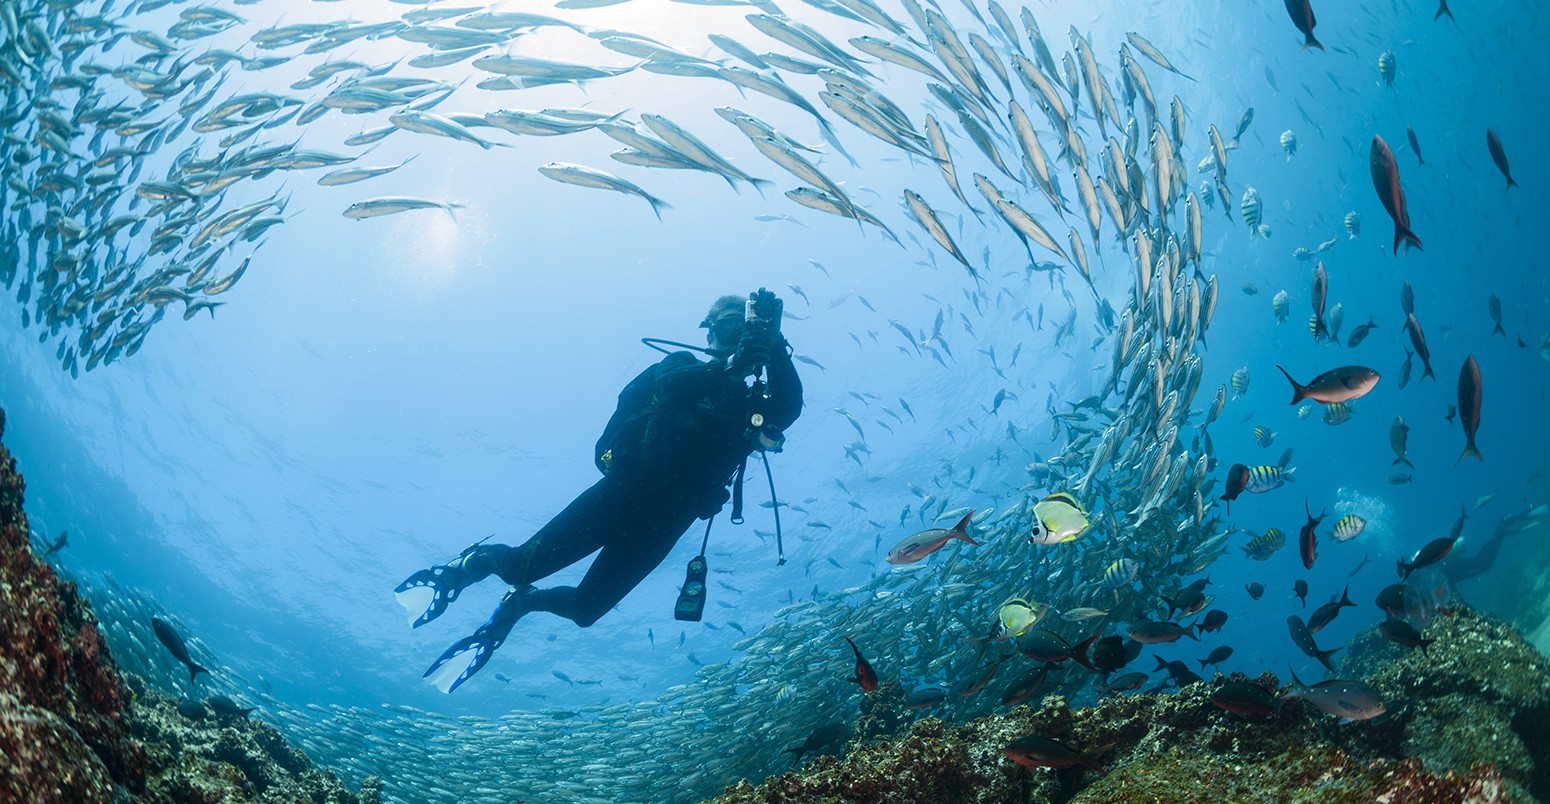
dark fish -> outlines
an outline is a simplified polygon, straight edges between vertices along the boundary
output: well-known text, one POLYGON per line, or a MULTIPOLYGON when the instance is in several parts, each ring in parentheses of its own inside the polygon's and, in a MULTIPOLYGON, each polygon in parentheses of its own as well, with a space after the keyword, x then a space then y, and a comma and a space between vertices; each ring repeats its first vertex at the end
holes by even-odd
POLYGON ((1250 582, 1245 588, 1252 600, 1260 600, 1266 588, 1260 582, 1250 582))
POLYGON ((1137 642, 1144 644, 1156 644, 1176 641, 1183 636, 1187 636, 1194 640, 1198 641, 1198 637, 1190 629, 1171 622, 1156 622, 1143 620, 1132 623, 1128 632, 1128 636, 1137 642))
POLYGON ((1138 672, 1130 672, 1116 678, 1110 683, 1103 685, 1100 695, 1116 694, 1120 692, 1138 689, 1148 681, 1149 677, 1146 673, 1138 672))
POLYGON ((68 531, 62 531, 60 535, 55 542, 48 546, 44 553, 39 558, 46 558, 68 546, 68 531))
POLYGON ((1183 687, 1201 681, 1201 677, 1187 666, 1183 661, 1165 661, 1159 657, 1155 657, 1157 664, 1157 670, 1167 672, 1171 681, 1178 687, 1183 687))
POLYGON ((1425 655, 1427 651, 1427 646, 1434 641, 1423 638, 1420 632, 1404 620, 1388 619, 1379 625, 1379 630, 1382 636, 1391 641, 1404 646, 1413 648, 1420 647, 1425 655))
POLYGON ((1239 141, 1254 119, 1254 109, 1248 106, 1240 115, 1236 130, 1229 147, 1235 148, 1239 146, 1239 141))
POLYGON ((1445 420, 1450 424, 1452 423, 1457 415, 1458 410, 1456 405, 1452 403, 1447 403, 1447 411, 1445 415, 1445 420))
POLYGON ((1431 541, 1422 547, 1409 562, 1401 561, 1397 562, 1399 571, 1402 578, 1408 578, 1411 573, 1415 571, 1439 562, 1449 554, 1456 543, 1456 539, 1452 537, 1443 537, 1431 541))
POLYGON ((1452 20, 1456 21, 1456 19, 1448 6, 1448 0, 1440 0, 1440 4, 1438 9, 1434 16, 1434 21, 1441 18, 1445 14, 1452 20))
POLYGON ((1337 616, 1341 608, 1355 605, 1348 597, 1348 585, 1343 592, 1340 600, 1321 605, 1308 619, 1307 626, 1311 633, 1317 633, 1337 616))
POLYGON ((223 695, 215 695, 207 698, 205 702, 209 709, 219 715, 230 717, 237 717, 246 718, 256 708, 242 707, 230 698, 223 695))
POLYGON ((1369 322, 1359 325, 1353 329, 1348 339, 1347 348, 1354 348, 1360 345, 1377 325, 1371 318, 1369 322))
MULTIPOLYGON (((1238 498, 1248 485, 1250 477, 1250 469, 1244 464, 1234 464, 1228 471, 1225 493, 1219 499, 1230 502, 1238 498)), ((1230 504, 1228 508, 1230 514, 1230 504)))
POLYGON ((1003 750, 1013 761, 1030 769, 1043 768, 1062 768, 1080 765, 1103 774, 1107 773, 1097 762, 1098 758, 1112 746, 1106 745, 1085 753, 1056 740, 1038 735, 1032 735, 1018 740, 1003 750))
POLYGON ((202 720, 208 715, 208 711, 203 703, 196 699, 180 699, 176 706, 177 712, 186 718, 197 721, 202 720))
POLYGON ((1003 696, 1001 702, 1003 706, 1017 706, 1029 700, 1042 684, 1050 671, 1059 667, 1055 663, 1046 663, 1025 674, 1012 685, 1003 696))
POLYGON ((940 687, 933 686, 918 690, 907 696, 905 702, 906 708, 912 711, 917 711, 935 706, 941 703, 946 699, 947 691, 940 687))
POLYGON ((1494 130, 1488 128, 1487 135, 1487 144, 1492 157, 1493 161, 1507 180, 1507 190, 1517 185, 1511 175, 1507 157, 1500 141, 1494 130))
POLYGON ((1135 659, 1140 653, 1142 645, 1134 641, 1126 642, 1124 638, 1117 635, 1110 635, 1102 638, 1096 642, 1091 651, 1091 664, 1100 672, 1106 675, 1116 671, 1135 659))
POLYGON ((1394 583, 1381 590, 1376 599, 1376 605, 1392 617, 1404 616, 1406 609, 1406 597, 1409 587, 1403 583, 1394 583))
POLYGON ((1464 457, 1475 457, 1483 462, 1483 457, 1475 445, 1475 437, 1479 426, 1482 397, 1482 383, 1477 363, 1471 354, 1466 360, 1461 370, 1457 386, 1458 404, 1457 408, 1460 414, 1460 419, 1466 438, 1466 446, 1455 464, 1462 461, 1464 457))
POLYGON ((1418 160, 1419 164, 1425 165, 1414 129, 1408 126, 1406 131, 1408 143, 1418 160))
POLYGON ((1322 51, 1326 48, 1314 37, 1313 30, 1317 23, 1309 0, 1285 0, 1285 6, 1295 26, 1306 38, 1302 49, 1305 50, 1310 47, 1316 47, 1322 51))
POLYGON ((1219 609, 1213 609, 1207 612, 1201 623, 1196 629, 1201 632, 1212 632, 1219 631, 1225 624, 1229 618, 1227 613, 1219 609))
POLYGON ((1328 291, 1328 275, 1322 260, 1316 263, 1313 273, 1312 284, 1312 301, 1314 317, 1313 326, 1313 333, 1316 340, 1321 342, 1331 336, 1325 320, 1325 313, 1328 291))
POLYGON ((1397 456, 1392 465, 1404 464, 1409 467, 1414 468, 1412 463, 1408 459, 1406 453, 1408 434, 1410 429, 1401 416, 1396 416, 1391 424, 1390 433, 1391 448, 1397 456))
POLYGON ((1370 172, 1376 192, 1395 225, 1393 252, 1396 256, 1401 242, 1407 242, 1419 249, 1422 245, 1421 240, 1410 228, 1410 222, 1406 202, 1394 156, 1382 137, 1374 135, 1370 153, 1370 172))
POLYGON ((1407 316, 1405 328, 1416 354, 1421 357, 1423 364, 1423 373, 1422 378, 1429 377, 1436 379, 1430 364, 1430 355, 1425 336, 1418 321, 1413 313, 1407 316))
POLYGON ((1102 634, 1095 634, 1083 641, 1074 645, 1056 633, 1043 629, 1036 629, 1018 640, 1017 648, 1025 657, 1048 664, 1054 664, 1073 659, 1089 670, 1097 672, 1086 656, 1088 649, 1102 634))
POLYGON ((198 673, 202 672, 209 673, 207 669, 192 660, 184 640, 170 624, 156 617, 152 617, 153 630, 158 639, 177 660, 189 668, 191 682, 195 680, 198 673))
POLYGON ((848 636, 844 638, 851 646, 855 655, 856 663, 856 676, 848 680, 858 683, 865 693, 876 690, 878 686, 878 678, 876 672, 863 656, 853 641, 848 636))
POLYGON ((1293 585, 1294 594, 1298 597, 1303 607, 1306 608, 1306 598, 1309 588, 1305 579, 1297 579, 1293 585))
POLYGON ((1379 373, 1370 368, 1362 366, 1344 366, 1320 374, 1306 385, 1298 384, 1283 367, 1276 365, 1292 386, 1294 395, 1289 404, 1295 405, 1304 399, 1311 399, 1325 404, 1350 401, 1362 397, 1372 390, 1380 379, 1379 373))
POLYGON ((1191 615, 1205 608, 1215 598, 1204 594, 1199 589, 1187 588, 1181 590, 1171 599, 1161 595, 1159 597, 1170 604, 1169 619, 1173 618, 1176 613, 1181 613, 1185 616, 1191 615))
POLYGON ((1198 660, 1203 670, 1206 666, 1217 664, 1224 661, 1232 655, 1233 649, 1229 646, 1219 646, 1210 653, 1207 658, 1198 660))
POLYGON ((999 657, 983 671, 982 675, 971 682, 958 688, 957 695, 961 697, 970 697, 983 690, 995 676, 1000 666, 1011 656, 1016 654, 1007 654, 999 657))
POLYGON ((843 723, 832 723, 816 728, 801 745, 786 749, 786 752, 795 754, 794 763, 799 763, 803 756, 809 753, 817 751, 843 738, 847 729, 843 723))
POLYGON ((1301 618, 1296 615, 1290 615, 1287 621, 1290 634, 1294 642, 1306 655, 1319 661, 1332 673, 1336 671, 1328 658, 1341 648, 1336 648, 1325 651, 1318 648, 1313 636, 1301 618))
POLYGON ((1501 334, 1505 339, 1506 335, 1501 323, 1502 313, 1500 297, 1493 291, 1489 296, 1488 305, 1488 309, 1494 325, 1491 335, 1501 334))
POLYGON ((1279 704, 1273 695, 1258 685, 1242 682, 1231 682, 1225 684, 1212 694, 1210 701, 1216 706, 1232 713, 1244 716, 1273 714, 1279 704))
POLYGON ((1299 550, 1303 565, 1306 569, 1311 569, 1316 559, 1316 529, 1326 515, 1323 511, 1320 516, 1316 518, 1312 516, 1305 499, 1305 511, 1308 521, 1301 529, 1299 533, 1299 550))

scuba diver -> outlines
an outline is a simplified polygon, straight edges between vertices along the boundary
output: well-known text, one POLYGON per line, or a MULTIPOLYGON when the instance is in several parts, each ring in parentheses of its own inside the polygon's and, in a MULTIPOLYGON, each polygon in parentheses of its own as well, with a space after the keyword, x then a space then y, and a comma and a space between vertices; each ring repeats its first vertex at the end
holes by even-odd
MULTIPOLYGON (((493 574, 512 587, 483 625, 448 648, 424 674, 449 694, 484 666, 520 618, 529 612, 549 612, 587 628, 609 611, 661 563, 695 519, 710 520, 733 498, 733 523, 741 521, 741 478, 751 451, 780 451, 784 431, 800 416, 803 389, 779 329, 783 303, 763 287, 749 297, 730 295, 717 299, 700 325, 707 330, 707 348, 664 342, 707 353, 712 360, 703 363, 688 351, 675 351, 642 372, 620 392, 617 407, 594 448, 595 464, 603 476, 520 546, 475 543, 450 562, 416 572, 396 587, 395 593, 419 627, 441 615, 465 588, 493 574), (579 585, 537 589, 532 584, 597 552, 579 585)), ((704 549, 693 562, 674 616, 696 620, 704 607, 704 549)))

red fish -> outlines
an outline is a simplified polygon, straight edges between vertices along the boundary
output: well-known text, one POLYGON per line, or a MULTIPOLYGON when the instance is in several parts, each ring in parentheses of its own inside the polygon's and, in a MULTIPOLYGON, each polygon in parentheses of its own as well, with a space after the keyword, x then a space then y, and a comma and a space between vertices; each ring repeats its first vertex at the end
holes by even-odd
POLYGON ((1294 396, 1289 404, 1294 404, 1306 398, 1326 404, 1353 400, 1365 395, 1375 387, 1381 376, 1373 369, 1361 366, 1345 366, 1322 373, 1306 385, 1300 384, 1290 376, 1288 372, 1278 364, 1278 368, 1292 385, 1294 396))
POLYGON ((1370 170, 1375 189, 1385 209, 1396 224, 1393 249, 1396 256, 1401 242, 1408 243, 1419 249, 1423 246, 1420 239, 1410 228, 1410 222, 1404 193, 1400 183, 1398 169, 1393 153, 1381 136, 1375 136, 1371 147, 1370 158, 1370 170))
POLYGON ((1310 0, 1285 0, 1285 6, 1294 24, 1300 32, 1306 36, 1303 51, 1310 47, 1316 47, 1322 51, 1326 48, 1314 38, 1313 30, 1317 23, 1310 4, 1310 0))
POLYGON ((855 655, 856 663, 856 676, 848 680, 858 683, 865 693, 878 689, 878 677, 874 669, 865 659, 853 641, 848 636, 844 638, 850 645, 855 655))
POLYGON ((1487 135, 1487 144, 1494 163, 1507 179, 1507 190, 1517 185, 1511 175, 1507 158, 1501 142, 1494 130, 1488 128, 1487 135))
POLYGON ((1473 457, 1483 462, 1483 456, 1475 446, 1475 437, 1479 424, 1483 388, 1478 366, 1472 354, 1466 360, 1461 370, 1457 389, 1459 418, 1466 436, 1466 445, 1456 464, 1465 457, 1473 457))
POLYGON ((967 528, 970 520, 975 512, 970 510, 953 529, 933 528, 911 535, 892 548, 885 560, 889 563, 898 565, 914 563, 930 555, 943 547, 949 541, 955 538, 976 546, 982 544, 975 541, 968 535, 967 528))
POLYGON ((1316 558, 1316 529, 1325 517, 1325 512, 1316 518, 1312 516, 1305 499, 1305 511, 1308 521, 1301 529, 1299 535, 1299 549, 1302 561, 1306 569, 1312 569, 1316 558))

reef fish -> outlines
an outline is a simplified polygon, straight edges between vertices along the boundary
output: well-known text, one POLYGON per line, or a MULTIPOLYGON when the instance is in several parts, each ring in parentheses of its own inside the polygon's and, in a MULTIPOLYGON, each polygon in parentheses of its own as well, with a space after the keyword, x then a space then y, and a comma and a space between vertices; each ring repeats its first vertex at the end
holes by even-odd
POLYGON ((1430 364, 1430 353, 1424 333, 1418 320, 1412 312, 1407 314, 1407 319, 1404 326, 1417 355, 1421 357, 1423 364, 1423 373, 1422 378, 1431 377, 1435 380, 1435 375, 1430 364))
POLYGON ((1108 773, 1098 763, 1098 758, 1112 746, 1103 746, 1088 752, 1083 752, 1057 740, 1037 735, 1031 735, 1020 739, 1005 748, 1004 753, 1015 762, 1028 768, 1062 768, 1080 765, 1103 774, 1108 773))
POLYGON ((974 541, 968 534, 967 528, 974 511, 969 511, 952 529, 934 528, 919 532, 908 537, 900 542, 891 549, 885 560, 889 563, 898 565, 914 563, 930 555, 940 549, 950 540, 957 539, 979 547, 979 542, 974 541))
POLYGON ((190 682, 194 681, 198 673, 210 671, 193 661, 182 637, 169 623, 156 617, 152 617, 153 630, 157 638, 177 660, 188 667, 190 674, 190 682))
POLYGON ((1029 543, 1046 545, 1072 541, 1084 533, 1090 525, 1086 512, 1070 493, 1061 492, 1047 496, 1033 507, 1033 520, 1029 543))
POLYGON ((1432 565, 1442 560, 1451 552, 1457 541, 1455 537, 1450 536, 1432 540, 1425 545, 1407 562, 1402 560, 1397 562, 1399 571, 1402 578, 1408 578, 1412 572, 1432 565))
MULTIPOLYGON (((1210 697, 1212 704, 1227 711, 1243 716, 1258 715, 1267 715, 1274 712, 1278 704, 1277 699, 1268 691, 1258 685, 1242 682, 1229 682, 1218 689, 1210 697)), ((1202 666, 1206 665, 1206 660, 1202 660, 1202 666)))
POLYGON ((1370 172, 1377 195, 1396 226, 1392 251, 1396 256, 1401 243, 1409 243, 1419 249, 1422 245, 1420 238, 1410 229, 1410 221, 1405 197, 1394 156, 1383 138, 1375 135, 1370 152, 1370 172))
POLYGON ((1285 369, 1276 365, 1292 386, 1294 395, 1289 404, 1295 404, 1307 398, 1321 403, 1344 402, 1359 398, 1370 392, 1380 380, 1379 372, 1365 366, 1344 366, 1327 371, 1317 376, 1306 385, 1299 384, 1285 369))
POLYGON ((1290 634, 1294 643, 1307 655, 1320 661, 1331 673, 1336 672, 1329 657, 1340 649, 1336 648, 1325 650, 1319 649, 1312 634, 1301 618, 1296 615, 1290 615, 1287 620, 1290 634))
POLYGON ((1366 520, 1355 514, 1343 516, 1337 523, 1334 530, 1334 536, 1336 540, 1341 542, 1348 541, 1357 537, 1364 531, 1366 520))
POLYGON ((1343 725, 1354 721, 1371 719, 1382 715, 1387 711, 1379 693, 1370 686, 1358 681, 1332 679, 1309 687, 1304 684, 1292 673, 1293 685, 1281 698, 1302 698, 1327 714, 1339 716, 1339 723, 1343 725))
POLYGON ((1494 163, 1505 177, 1507 182, 1506 190, 1518 185, 1511 175, 1507 157, 1499 138, 1493 129, 1487 129, 1487 145, 1494 163))
POLYGON ((1302 49, 1305 50, 1311 47, 1315 47, 1322 51, 1326 48, 1315 37, 1313 31, 1316 25, 1316 19, 1309 0, 1285 0, 1285 6, 1295 27, 1306 37, 1302 49))
POLYGON ((1475 445, 1475 437, 1479 426, 1482 397, 1482 383, 1479 369, 1474 357, 1470 354, 1461 369, 1457 389, 1459 420, 1466 436, 1466 446, 1457 460, 1456 464, 1466 457, 1473 457, 1483 462, 1483 457, 1475 445))
POLYGON ((1022 598, 1013 598, 1003 603, 998 611, 997 618, 998 627, 997 638, 1003 640, 1019 637, 1033 628, 1045 616, 1049 609, 1048 604, 1032 603, 1022 598))
MULTIPOLYGON (((1277 528, 1270 528, 1261 536, 1257 536, 1247 544, 1243 546, 1243 555, 1248 556, 1256 561, 1264 561, 1287 544, 1287 535, 1277 528)), ((1259 601, 1259 596, 1254 595, 1251 590, 1250 594, 1259 601)), ((1265 587, 1260 587, 1260 593, 1265 592, 1265 587)))
POLYGON ((1324 513, 1315 518, 1312 514, 1305 499, 1305 512, 1308 520, 1299 533, 1299 550, 1303 565, 1308 569, 1312 569, 1316 556, 1316 529, 1325 517, 1324 513))
POLYGON ((1413 464, 1408 459, 1406 453, 1409 428, 1401 416, 1396 416, 1390 427, 1390 443, 1396 457, 1392 464, 1397 465, 1402 464, 1413 468, 1413 464))
POLYGON ((1127 633, 1132 640, 1142 644, 1156 644, 1176 641, 1183 636, 1187 636, 1194 640, 1199 641, 1192 629, 1170 622, 1156 622, 1144 620, 1140 620, 1132 623, 1127 633))
POLYGON ((1355 607, 1348 595, 1349 587, 1347 586, 1343 591, 1340 599, 1322 605, 1311 614, 1306 624, 1310 633, 1316 633, 1335 619, 1342 607, 1355 607))
POLYGON ((878 686, 878 676, 874 669, 862 655, 855 643, 847 636, 845 640, 853 650, 856 662, 856 675, 848 680, 858 683, 864 692, 870 692, 876 690, 878 686))
POLYGON ((1424 639, 1420 632, 1404 620, 1394 619, 1388 619, 1379 625, 1379 632, 1385 638, 1397 644, 1412 648, 1420 647, 1424 655, 1429 645, 1435 640, 1424 639))

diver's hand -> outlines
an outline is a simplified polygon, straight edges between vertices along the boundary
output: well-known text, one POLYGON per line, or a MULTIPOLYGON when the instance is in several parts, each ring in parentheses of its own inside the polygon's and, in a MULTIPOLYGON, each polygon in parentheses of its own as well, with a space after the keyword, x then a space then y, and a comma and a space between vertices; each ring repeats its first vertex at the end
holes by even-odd
POLYGON ((746 371, 768 365, 771 358, 771 338, 767 333, 753 330, 747 330, 741 335, 733 363, 734 368, 746 371))

